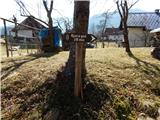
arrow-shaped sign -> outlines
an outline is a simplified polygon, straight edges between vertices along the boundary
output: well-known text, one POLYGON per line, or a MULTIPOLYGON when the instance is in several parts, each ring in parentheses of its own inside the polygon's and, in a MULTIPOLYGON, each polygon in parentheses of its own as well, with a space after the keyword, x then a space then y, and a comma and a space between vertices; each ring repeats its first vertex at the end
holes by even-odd
POLYGON ((64 36, 64 40, 71 42, 92 42, 97 39, 94 35, 90 34, 86 34, 72 33, 65 33, 64 36))

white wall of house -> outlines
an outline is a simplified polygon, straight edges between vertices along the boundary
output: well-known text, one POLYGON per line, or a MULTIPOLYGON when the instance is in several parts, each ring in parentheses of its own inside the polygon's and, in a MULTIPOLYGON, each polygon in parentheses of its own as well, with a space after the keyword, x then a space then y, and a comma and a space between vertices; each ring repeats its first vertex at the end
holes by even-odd
MULTIPOLYGON (((33 38, 33 34, 31 33, 34 31, 30 30, 18 30, 19 43, 20 42, 24 42, 25 43, 26 42, 26 38, 33 38)), ((15 36, 15 32, 11 32, 11 35, 14 36, 15 36)))
POLYGON ((101 37, 101 39, 106 40, 121 41, 123 40, 123 35, 108 35, 108 37, 101 37))
MULTIPOLYGON (((18 33, 18 37, 23 37, 28 38, 33 37, 32 30, 19 30, 18 33)), ((15 33, 13 31, 12 35, 15 36, 15 33)))
POLYGON ((128 29, 129 33, 129 41, 130 47, 145 47, 146 43, 148 40, 147 32, 142 29, 144 28, 130 28, 128 29))
POLYGON ((119 40, 123 40, 123 35, 108 35, 108 39, 111 40, 115 40, 113 41, 119 40))

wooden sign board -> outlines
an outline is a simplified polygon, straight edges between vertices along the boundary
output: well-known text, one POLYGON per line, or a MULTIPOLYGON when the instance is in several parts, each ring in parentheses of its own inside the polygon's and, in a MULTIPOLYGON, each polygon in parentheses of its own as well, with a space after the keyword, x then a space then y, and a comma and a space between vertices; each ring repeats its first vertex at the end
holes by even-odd
POLYGON ((71 33, 66 33, 64 34, 64 38, 66 41, 73 42, 91 42, 97 39, 94 35, 90 34, 85 34, 71 33))

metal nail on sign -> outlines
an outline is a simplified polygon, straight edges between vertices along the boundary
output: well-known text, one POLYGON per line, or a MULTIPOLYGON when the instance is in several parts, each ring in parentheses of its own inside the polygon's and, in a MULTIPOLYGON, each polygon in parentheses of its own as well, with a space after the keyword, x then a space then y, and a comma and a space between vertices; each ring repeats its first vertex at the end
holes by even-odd
POLYGON ((77 42, 89 42, 93 41, 97 39, 94 35, 90 34, 85 34, 71 33, 66 33, 65 32, 64 37, 66 41, 77 42))

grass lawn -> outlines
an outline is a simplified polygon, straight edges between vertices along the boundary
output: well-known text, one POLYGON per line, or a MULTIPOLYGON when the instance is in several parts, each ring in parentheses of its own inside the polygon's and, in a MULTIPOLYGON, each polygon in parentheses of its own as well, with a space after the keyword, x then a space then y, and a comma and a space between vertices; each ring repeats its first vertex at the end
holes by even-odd
MULTIPOLYGON (((86 56, 86 62, 87 74, 85 80, 87 82, 84 87, 84 101, 76 101, 67 93, 68 89, 61 85, 61 79, 57 75, 67 60, 68 56, 68 52, 61 52, 55 55, 49 54, 33 56, 17 57, 11 59, 7 58, 1 62, 2 66, 1 74, 2 74, 1 86, 2 98, 2 117, 4 120, 15 119, 37 120, 45 119, 47 120, 54 119, 58 116, 58 120, 74 120, 78 119, 89 120, 113 120, 117 119, 122 120, 135 120, 142 113, 149 117, 156 119, 158 116, 158 109, 160 109, 160 61, 157 60, 151 57, 150 52, 151 48, 137 48, 131 49, 134 55, 135 56, 129 57, 122 48, 110 48, 112 47, 103 49, 102 48, 92 49, 87 49, 86 56), (57 80, 59 84, 57 89, 57 80)), ((65 79, 63 82, 66 83, 65 79)))

